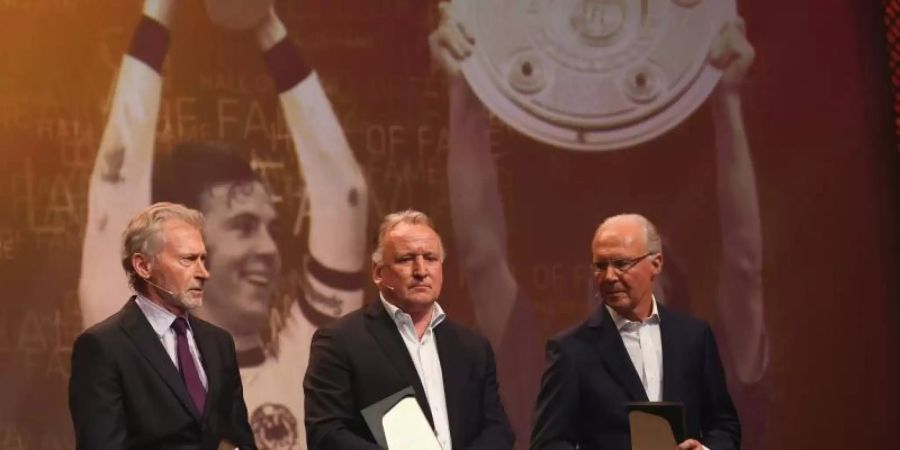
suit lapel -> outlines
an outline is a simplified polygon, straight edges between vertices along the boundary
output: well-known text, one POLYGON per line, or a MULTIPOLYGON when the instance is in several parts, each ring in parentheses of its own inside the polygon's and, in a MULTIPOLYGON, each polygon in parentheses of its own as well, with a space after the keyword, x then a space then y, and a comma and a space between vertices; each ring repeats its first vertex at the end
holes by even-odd
POLYGON ((204 418, 214 405, 210 405, 215 399, 214 393, 219 392, 221 382, 219 369, 223 366, 218 354, 215 350, 215 345, 214 338, 205 324, 190 316, 191 327, 207 380, 207 392, 205 404, 204 418))
POLYGON ((384 308, 379 298, 367 306, 366 313, 368 328, 391 363, 403 380, 413 387, 418 402, 430 424, 434 429, 434 422, 423 386, 405 344, 395 323, 384 308))
POLYGON ((449 426, 452 442, 463 443, 464 439, 462 427, 463 419, 461 415, 464 389, 468 372, 468 364, 464 364, 457 358, 464 353, 456 334, 448 324, 442 323, 435 328, 436 345, 440 361, 449 426))
POLYGON ((588 324, 597 334, 598 348, 598 354, 608 372, 623 389, 630 401, 648 401, 647 395, 616 327, 606 308, 602 304, 590 319, 588 324))
POLYGON ((678 339, 677 337, 678 333, 674 320, 663 306, 658 304, 658 308, 660 317, 660 332, 662 344, 662 355, 663 363, 662 374, 663 380, 662 399, 665 401, 678 401, 681 397, 681 385, 678 381, 681 377, 681 364, 683 359, 681 353, 681 348, 677 346, 678 339))
POLYGON ((195 419, 200 420, 200 414, 190 397, 183 379, 148 321, 132 297, 123 309, 124 314, 121 326, 124 332, 136 346, 138 350, 170 388, 179 400, 195 419))

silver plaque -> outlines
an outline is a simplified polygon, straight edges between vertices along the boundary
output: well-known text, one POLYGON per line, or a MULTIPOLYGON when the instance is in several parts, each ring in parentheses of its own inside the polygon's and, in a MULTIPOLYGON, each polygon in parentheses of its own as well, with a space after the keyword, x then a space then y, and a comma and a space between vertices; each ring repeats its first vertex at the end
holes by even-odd
POLYGON ((561 148, 589 151, 610 150, 632 146, 657 137, 685 119, 709 96, 719 79, 721 73, 706 61, 710 45, 724 23, 736 15, 735 0, 454 0, 454 6, 475 40, 475 53, 461 65, 464 75, 480 100, 510 126, 533 138, 561 148))

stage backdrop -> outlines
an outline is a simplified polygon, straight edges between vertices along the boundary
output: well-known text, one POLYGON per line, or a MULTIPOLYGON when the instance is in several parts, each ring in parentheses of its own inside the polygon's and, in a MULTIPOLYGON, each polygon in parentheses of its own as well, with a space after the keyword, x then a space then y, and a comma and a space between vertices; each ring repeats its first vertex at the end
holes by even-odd
POLYGON ((438 2, 415 0, 277 0, 274 7, 289 36, 278 49, 261 49, 252 31, 231 31, 211 23, 201 2, 178 2, 168 33, 141 25, 141 1, 0 0, 0 350, 0 449, 55 449, 75 446, 66 400, 72 341, 82 330, 120 308, 130 294, 117 256, 119 235, 129 215, 154 200, 184 201, 204 210, 218 227, 207 232, 213 276, 202 315, 230 330, 242 350, 242 371, 252 425, 260 448, 305 449, 301 384, 314 328, 375 299, 368 272, 374 232, 382 215, 405 207, 423 210, 433 217, 448 249, 442 304, 448 315, 488 335, 497 354, 502 395, 518 435, 517 448, 526 448, 546 338, 584 319, 597 304, 589 269, 591 236, 600 219, 619 212, 642 212, 659 226, 665 243, 665 276, 656 289, 659 300, 712 322, 744 427, 744 449, 883 448, 894 446, 900 396, 898 273, 900 266, 898 160, 882 6, 876 1, 738 1, 756 57, 742 81, 716 91, 683 122, 657 138, 619 150, 590 152, 559 149, 520 133, 491 112, 460 78, 448 74, 432 58, 427 39, 441 22, 438 2), (228 180, 227 174, 249 168, 261 182, 231 186, 223 204, 196 179, 228 180))

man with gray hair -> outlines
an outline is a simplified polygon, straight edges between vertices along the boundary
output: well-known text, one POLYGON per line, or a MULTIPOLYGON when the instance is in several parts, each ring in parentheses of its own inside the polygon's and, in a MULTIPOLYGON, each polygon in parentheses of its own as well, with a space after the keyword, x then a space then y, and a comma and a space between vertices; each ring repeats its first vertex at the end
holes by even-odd
POLYGON ((661 240, 655 226, 645 217, 635 214, 622 214, 605 219, 595 232, 592 244, 594 278, 603 304, 585 322, 550 339, 546 346, 547 363, 538 397, 531 446, 533 450, 543 449, 626 450, 631 448, 627 404, 633 402, 681 402, 684 406, 686 439, 676 447, 685 450, 731 450, 740 448, 740 424, 725 383, 724 373, 715 341, 709 326, 706 322, 666 308, 657 302, 653 295, 653 281, 662 272, 663 260, 661 240))
POLYGON ((245 449, 256 449, 248 420, 233 340, 228 332, 188 314, 202 304, 205 281, 210 277, 206 267, 206 250, 202 236, 203 216, 197 211, 174 203, 156 203, 141 211, 129 221, 122 237, 121 261, 135 294, 119 312, 84 331, 73 344, 69 402, 78 449, 137 448, 216 448, 223 443, 245 449))
POLYGON ((307 442, 309 450, 342 449, 380 449, 361 414, 361 410, 408 387, 414 390, 416 399, 444 450, 459 449, 507 450, 512 448, 514 438, 499 396, 493 351, 486 339, 447 319, 437 300, 442 290, 444 247, 429 218, 420 211, 408 210, 387 215, 380 226, 376 248, 372 255, 372 276, 380 297, 364 308, 318 330, 313 338, 309 364, 304 381, 307 442))

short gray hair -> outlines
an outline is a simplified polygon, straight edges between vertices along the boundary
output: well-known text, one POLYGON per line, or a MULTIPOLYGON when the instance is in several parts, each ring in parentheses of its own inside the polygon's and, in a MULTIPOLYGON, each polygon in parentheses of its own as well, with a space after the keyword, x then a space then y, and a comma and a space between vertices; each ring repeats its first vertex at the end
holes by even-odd
POLYGON ((379 228, 375 248, 372 254, 372 261, 376 264, 381 264, 383 261, 383 253, 384 245, 387 235, 394 229, 401 224, 418 225, 424 225, 434 230, 437 235, 441 253, 442 262, 446 256, 446 254, 442 240, 440 236, 436 231, 435 227, 431 219, 425 213, 411 209, 401 211, 391 213, 385 216, 379 228))
POLYGON ((142 210, 131 219, 122 234, 121 261, 130 285, 139 292, 143 292, 146 286, 143 278, 138 275, 132 263, 132 255, 139 253, 154 259, 165 240, 162 231, 165 223, 170 220, 180 220, 197 228, 201 233, 203 232, 204 218, 201 212, 179 204, 164 202, 158 202, 142 210))
POLYGON ((643 215, 634 213, 622 213, 604 219, 595 231, 594 238, 596 238, 600 231, 610 222, 626 220, 629 221, 635 221, 639 223, 643 226, 647 251, 650 253, 662 253, 662 240, 655 225, 643 215))

